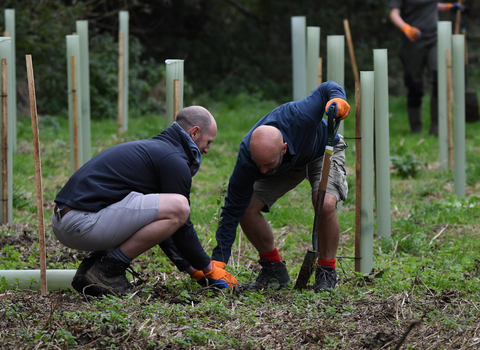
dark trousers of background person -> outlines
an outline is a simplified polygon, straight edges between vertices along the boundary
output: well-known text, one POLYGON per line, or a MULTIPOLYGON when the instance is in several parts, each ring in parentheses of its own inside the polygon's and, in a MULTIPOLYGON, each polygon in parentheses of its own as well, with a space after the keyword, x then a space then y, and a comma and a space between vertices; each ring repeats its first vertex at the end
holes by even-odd
POLYGON ((423 80, 426 69, 427 71, 431 86, 431 94, 430 113, 431 121, 429 133, 433 135, 438 135, 438 95, 437 72, 437 39, 436 36, 432 38, 422 39, 412 42, 405 38, 402 42, 400 52, 400 56, 404 69, 404 77, 405 85, 408 91, 407 100, 407 108, 411 131, 418 134, 422 134, 422 98, 424 95, 424 87, 423 80))

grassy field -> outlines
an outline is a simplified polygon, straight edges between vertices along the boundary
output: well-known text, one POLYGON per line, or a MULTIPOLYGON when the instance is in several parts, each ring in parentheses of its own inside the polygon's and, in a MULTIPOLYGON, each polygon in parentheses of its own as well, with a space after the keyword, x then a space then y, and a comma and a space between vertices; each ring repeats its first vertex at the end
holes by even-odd
MULTIPOLYGON (((393 349, 404 340, 403 349, 472 349, 480 347, 480 227, 480 123, 466 124, 467 195, 459 199, 454 193, 453 171, 438 169, 438 139, 428 135, 428 112, 425 108, 423 136, 410 134, 403 98, 390 99, 391 206, 392 238, 374 240, 374 270, 372 276, 365 277, 355 273, 352 259, 338 258, 339 284, 333 293, 316 294, 310 290, 301 292, 291 289, 236 293, 204 289, 176 270, 159 249, 152 249, 134 261, 133 266, 148 282, 143 296, 135 299, 104 298, 88 299, 70 291, 50 292, 45 298, 37 291, 11 291, 0 285, 0 348, 85 349, 181 349, 185 348, 276 349, 344 348, 349 349, 393 349)), ((277 105, 252 96, 240 95, 222 101, 201 103, 217 118, 218 135, 193 182, 191 218, 208 254, 215 244, 215 232, 226 185, 234 165, 239 142, 254 123, 277 105)), ((37 219, 33 151, 30 121, 27 117, 18 122, 18 150, 14 157, 14 221, 7 227, 3 226, 0 236, 0 269, 38 269, 37 219)), ((57 242, 50 228, 53 199, 70 175, 68 125, 67 118, 44 116, 39 120, 47 245, 47 268, 75 269, 85 254, 65 248, 57 242)), ((266 217, 274 229, 277 247, 294 281, 310 243, 313 219, 308 181, 303 183, 280 200, 266 217)), ((165 119, 159 116, 130 116, 129 131, 118 137, 115 120, 92 121, 92 148, 94 155, 117 143, 154 136, 165 128, 165 119)), ((338 256, 354 257, 355 207, 355 140, 349 140, 350 147, 346 150, 349 190, 349 196, 339 215, 341 234, 338 256)), ((240 231, 227 269, 242 283, 251 283, 258 271, 258 255, 240 231)), ((354 137, 355 120, 353 111, 345 123, 345 137, 354 137)))

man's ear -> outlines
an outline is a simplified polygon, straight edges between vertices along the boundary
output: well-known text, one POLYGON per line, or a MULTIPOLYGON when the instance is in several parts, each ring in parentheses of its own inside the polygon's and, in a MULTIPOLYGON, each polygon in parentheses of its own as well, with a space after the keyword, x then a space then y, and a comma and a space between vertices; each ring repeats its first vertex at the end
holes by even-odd
POLYGON ((190 129, 189 134, 194 142, 196 140, 200 135, 200 127, 198 126, 194 126, 190 129))
POLYGON ((288 143, 284 142, 282 148, 282 154, 284 155, 286 153, 287 149, 287 144, 288 143))

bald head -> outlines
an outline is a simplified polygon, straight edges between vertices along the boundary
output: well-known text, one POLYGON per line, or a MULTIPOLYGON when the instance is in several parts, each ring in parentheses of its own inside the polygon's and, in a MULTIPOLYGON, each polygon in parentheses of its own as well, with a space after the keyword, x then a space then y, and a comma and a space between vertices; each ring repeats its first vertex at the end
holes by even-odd
POLYGON ((206 108, 199 106, 184 107, 177 115, 176 121, 190 136, 202 153, 207 153, 216 136, 217 130, 216 122, 213 116, 206 108))
POLYGON ((269 174, 274 172, 280 165, 283 155, 286 151, 287 145, 283 140, 283 136, 279 130, 273 126, 263 125, 255 129, 252 133, 250 143, 250 150, 252 159, 260 169, 262 173, 269 174))
POLYGON ((194 126, 198 126, 202 129, 208 129, 211 125, 215 123, 215 119, 207 109, 201 106, 190 106, 184 108, 180 110, 176 117, 176 121, 184 130, 188 130, 194 126))

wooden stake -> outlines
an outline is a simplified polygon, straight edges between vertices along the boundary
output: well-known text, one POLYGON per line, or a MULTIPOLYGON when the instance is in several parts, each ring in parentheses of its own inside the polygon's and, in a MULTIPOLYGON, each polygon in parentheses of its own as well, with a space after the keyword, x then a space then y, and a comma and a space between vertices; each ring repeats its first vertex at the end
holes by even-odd
POLYGON ((318 86, 321 85, 322 81, 322 59, 323 58, 319 57, 318 62, 318 86))
MULTIPOLYGON (((455 33, 456 34, 460 34, 461 15, 461 11, 459 8, 456 13, 455 33)), ((457 1, 457 2, 460 6, 462 5, 462 1, 460 0, 457 1)))
POLYGON ((123 133, 123 49, 124 51, 123 44, 123 31, 119 31, 119 44, 118 67, 118 133, 121 134, 123 133))
POLYGON ((3 224, 6 225, 8 224, 8 176, 7 169, 8 147, 7 139, 8 135, 8 124, 7 85, 7 59, 3 58, 1 63, 2 85, 2 192, 3 214, 3 224))
POLYGON ((355 81, 355 148, 355 159, 356 165, 355 169, 356 175, 356 183, 355 216, 355 271, 360 273, 360 249, 361 227, 361 115, 360 110, 361 92, 360 83, 355 81))
POLYGON ((449 167, 452 171, 453 167, 453 134, 452 111, 453 99, 452 67, 451 54, 451 50, 447 50, 446 54, 447 66, 447 120, 448 142, 448 157, 449 167))
POLYGON ((350 32, 349 23, 348 19, 344 19, 344 27, 347 41, 349 50, 350 60, 351 58, 352 69, 356 83, 360 83, 359 75, 355 57, 354 51, 351 34, 350 32))
POLYGON ((40 264, 41 290, 41 295, 45 296, 47 293, 46 266, 45 239, 44 225, 43 202, 42 180, 39 139, 36 100, 32 59, 31 55, 26 55, 26 60, 28 84, 30 103, 30 108, 32 124, 33 142, 35 165, 36 191, 37 195, 38 230, 39 234, 40 264))
POLYGON ((176 118, 178 113, 180 109, 180 80, 178 79, 174 79, 174 119, 176 122, 176 118))
POLYGON ((79 170, 79 152, 78 129, 78 122, 77 103, 77 99, 76 76, 76 64, 75 55, 71 55, 71 70, 72 92, 73 126, 74 159, 74 163, 75 171, 79 170))

